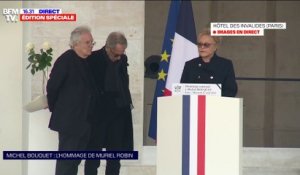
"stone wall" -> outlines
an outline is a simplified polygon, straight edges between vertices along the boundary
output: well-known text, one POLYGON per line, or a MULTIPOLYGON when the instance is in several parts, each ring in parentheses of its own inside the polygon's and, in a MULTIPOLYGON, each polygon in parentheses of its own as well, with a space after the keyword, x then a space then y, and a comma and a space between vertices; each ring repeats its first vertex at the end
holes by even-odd
MULTIPOLYGON (((53 49, 54 59, 52 63, 64 52, 68 49, 69 39, 71 31, 76 27, 80 25, 86 25, 90 27, 96 44, 93 50, 102 48, 109 33, 113 31, 120 31, 124 33, 128 41, 128 47, 126 50, 129 65, 128 70, 130 78, 130 88, 134 104, 133 115, 134 137, 134 144, 135 150, 141 151, 139 155, 142 155, 143 125, 143 97, 144 79, 143 75, 144 69, 144 15, 144 1, 54 1, 27 1, 23 3, 23 8, 58 8, 62 9, 63 13, 76 13, 77 17, 77 22, 42 22, 24 23, 24 43, 33 42, 36 46, 36 52, 40 48, 43 42, 47 41, 51 43, 53 49)), ((57 139, 53 133, 47 127, 49 120, 50 112, 39 112, 29 115, 29 130, 28 128, 29 138, 28 149, 41 149, 45 150, 50 149, 57 149, 52 145, 57 145, 57 139)), ((35 76, 31 76, 25 80, 30 82, 28 86, 31 88, 31 99, 42 93, 42 78, 41 73, 37 73, 35 76)), ((52 163, 48 162, 29 162, 28 174, 38 174, 43 168, 52 167, 46 173, 53 174, 54 167, 52 163)), ((126 162, 129 164, 139 164, 140 160, 126 162)))

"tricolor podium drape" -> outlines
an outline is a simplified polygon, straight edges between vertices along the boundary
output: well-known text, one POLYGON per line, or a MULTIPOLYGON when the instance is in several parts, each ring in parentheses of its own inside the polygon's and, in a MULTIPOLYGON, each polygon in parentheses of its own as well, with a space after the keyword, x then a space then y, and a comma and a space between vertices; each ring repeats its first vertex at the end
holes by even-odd
POLYGON ((191 96, 180 96, 158 97, 158 118, 157 151, 157 175, 241 175, 241 159, 242 137, 242 99, 236 98, 208 96, 200 96, 195 95, 191 96))

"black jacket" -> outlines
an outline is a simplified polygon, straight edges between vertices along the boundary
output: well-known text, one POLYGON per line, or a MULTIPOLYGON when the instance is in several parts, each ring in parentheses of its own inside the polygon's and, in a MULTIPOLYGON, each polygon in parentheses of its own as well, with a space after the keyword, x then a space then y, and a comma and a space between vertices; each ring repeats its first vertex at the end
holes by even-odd
POLYGON ((235 79, 235 75, 233 65, 231 60, 224 58, 220 57, 215 54, 209 63, 206 63, 199 57, 186 62, 184 68, 181 78, 181 83, 210 83, 221 84, 222 86, 222 96, 232 97, 236 96, 237 92, 237 85, 235 79))
MULTIPOLYGON (((115 100, 116 104, 118 102, 119 98, 123 97, 125 102, 126 100, 126 106, 132 104, 131 93, 130 95, 129 84, 129 78, 128 71, 127 67, 129 66, 128 63, 128 59, 126 55, 124 54, 121 56, 119 69, 117 71, 118 77, 119 77, 122 84, 123 85, 120 91, 116 93, 114 91, 110 91, 105 87, 105 83, 107 86, 107 78, 111 79, 109 74, 108 76, 106 70, 108 67, 109 62, 108 64, 109 59, 104 47, 94 52, 93 51, 92 56, 91 55, 88 59, 91 69, 95 77, 98 90, 104 93, 104 95, 111 99, 115 100), (118 93, 123 93, 121 94, 118 93)), ((112 81, 116 81, 114 80, 112 79, 112 81)))
MULTIPOLYGON (((117 75, 113 76, 107 72, 109 61, 110 61, 104 47, 99 50, 94 51, 88 59, 91 69, 95 77, 98 90, 104 94, 100 96, 99 102, 97 106, 98 116, 98 120, 100 123, 107 122, 108 126, 103 127, 110 127, 109 122, 115 122, 115 118, 121 118, 123 120, 117 119, 116 122, 122 122, 122 127, 116 129, 115 133, 119 133, 116 139, 121 139, 121 142, 115 142, 119 144, 117 147, 121 150, 126 150, 128 151, 133 150, 133 133, 132 116, 131 109, 132 101, 130 92, 129 87, 129 77, 127 67, 129 66, 127 62, 128 60, 125 54, 122 55, 120 60, 119 60, 116 72, 112 72, 117 75), (117 88, 117 91, 113 91, 106 86, 108 86, 107 82, 114 84, 117 80, 112 77, 117 77, 122 85, 121 88, 117 88), (122 103, 118 102, 122 101, 122 103)), ((102 140, 100 137, 100 142, 106 143, 106 139, 102 140)), ((101 131, 106 132, 105 130, 101 131)))
POLYGON ((97 95, 97 91, 95 85, 91 82, 94 81, 91 76, 92 74, 87 72, 88 69, 86 60, 84 60, 77 55, 74 50, 69 50, 64 53, 56 60, 50 75, 47 85, 47 93, 48 103, 49 109, 52 113, 50 120, 49 127, 50 129, 61 132, 74 133, 79 133, 88 128, 89 127, 88 118, 90 114, 91 108, 93 104, 93 100, 97 95))

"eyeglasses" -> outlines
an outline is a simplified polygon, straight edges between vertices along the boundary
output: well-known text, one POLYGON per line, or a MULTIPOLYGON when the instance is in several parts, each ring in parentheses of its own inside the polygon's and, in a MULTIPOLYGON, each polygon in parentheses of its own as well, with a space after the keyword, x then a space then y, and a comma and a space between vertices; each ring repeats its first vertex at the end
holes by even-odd
POLYGON ((199 49, 200 48, 208 48, 215 44, 216 43, 203 43, 199 42, 201 43, 197 43, 199 49))
POLYGON ((97 43, 93 41, 87 41, 82 43, 86 44, 88 46, 93 46, 97 43))
POLYGON ((122 56, 120 55, 126 54, 125 50, 118 50, 118 51, 114 49, 110 48, 110 53, 111 51, 112 56, 116 58, 122 56))

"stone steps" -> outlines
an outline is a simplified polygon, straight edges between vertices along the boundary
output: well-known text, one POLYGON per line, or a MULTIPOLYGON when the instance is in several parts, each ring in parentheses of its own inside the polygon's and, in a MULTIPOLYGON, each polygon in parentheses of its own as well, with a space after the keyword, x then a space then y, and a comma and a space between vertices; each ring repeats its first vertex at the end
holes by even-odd
POLYGON ((244 147, 243 150, 243 175, 300 175, 300 148, 262 148, 244 147))
MULTIPOLYGON (((243 175, 300 175, 300 148, 263 148, 247 147, 243 147, 243 170, 243 175)), ((156 175, 156 168, 155 163, 156 155, 155 157, 156 152, 155 147, 144 147, 144 153, 141 158, 140 163, 136 164, 128 164, 124 163, 121 171, 120 175, 156 175)), ((103 164, 100 168, 98 175, 104 175, 104 170, 105 168, 103 164)), ((83 166, 81 165, 79 169, 79 175, 83 175, 83 166)))
POLYGON ((279 167, 281 168, 271 167, 267 167, 269 168, 263 167, 246 167, 244 168, 243 169, 243 175, 300 175, 300 169, 292 168, 287 168, 279 167))

